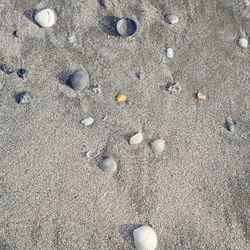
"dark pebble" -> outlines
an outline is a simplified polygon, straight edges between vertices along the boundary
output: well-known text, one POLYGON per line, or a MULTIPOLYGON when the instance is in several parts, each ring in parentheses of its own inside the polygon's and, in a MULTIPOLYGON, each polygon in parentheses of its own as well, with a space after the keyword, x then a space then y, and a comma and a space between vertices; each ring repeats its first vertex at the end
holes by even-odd
POLYGON ((18 36, 17 31, 15 31, 12 33, 13 37, 18 38, 18 36))
POLYGON ((73 72, 75 73, 71 74, 68 80, 68 83, 73 89, 78 90, 84 89, 87 85, 89 81, 89 77, 88 77, 87 73, 81 72, 83 71, 79 71, 77 72, 73 72))
POLYGON ((28 72, 26 69, 21 68, 17 70, 17 75, 24 80, 27 78, 28 72))
POLYGON ((19 92, 16 96, 15 98, 17 103, 22 104, 29 103, 31 99, 31 97, 30 93, 26 91, 21 91, 23 92, 19 92))
POLYGON ((10 74, 14 72, 15 70, 13 67, 9 66, 6 64, 1 64, 0 67, 1 71, 2 71, 7 74, 10 74))

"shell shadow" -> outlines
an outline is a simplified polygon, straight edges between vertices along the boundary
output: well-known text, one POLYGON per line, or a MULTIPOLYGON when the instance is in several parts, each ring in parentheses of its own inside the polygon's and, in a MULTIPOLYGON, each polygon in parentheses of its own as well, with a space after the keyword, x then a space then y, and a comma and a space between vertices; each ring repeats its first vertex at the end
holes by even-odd
POLYGON ((116 25, 119 20, 119 18, 114 16, 107 16, 103 18, 99 21, 99 26, 100 26, 102 31, 107 34, 113 36, 120 36, 116 29, 116 25))
POLYGON ((132 246, 135 247, 134 245, 133 234, 134 229, 135 229, 143 225, 141 224, 123 224, 118 227, 118 230, 123 239, 127 242, 132 246))
POLYGON ((24 15, 27 19, 36 24, 37 24, 35 21, 34 17, 37 12, 37 10, 33 9, 29 10, 24 11, 24 15))
POLYGON ((58 74, 57 75, 56 77, 60 83, 64 85, 68 85, 68 80, 70 75, 76 71, 64 71, 58 74))

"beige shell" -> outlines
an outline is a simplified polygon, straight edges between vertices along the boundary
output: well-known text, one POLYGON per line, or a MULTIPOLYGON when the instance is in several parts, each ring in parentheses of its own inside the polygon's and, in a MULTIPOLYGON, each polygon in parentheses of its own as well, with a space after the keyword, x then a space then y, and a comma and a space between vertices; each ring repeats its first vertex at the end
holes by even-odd
POLYGON ((155 232, 151 227, 147 226, 142 226, 140 227, 135 229, 133 232, 134 243, 137 250, 155 250, 157 246, 157 236, 155 232))
POLYGON ((165 147, 165 141, 161 139, 156 139, 152 142, 151 147, 154 153, 160 153, 164 151, 165 147))
POLYGON ((132 136, 129 141, 129 144, 132 145, 140 144, 143 140, 143 135, 140 130, 139 132, 132 136))
POLYGON ((109 173, 114 173, 117 169, 117 164, 113 157, 107 156, 109 157, 105 157, 101 162, 100 166, 103 171, 109 173))

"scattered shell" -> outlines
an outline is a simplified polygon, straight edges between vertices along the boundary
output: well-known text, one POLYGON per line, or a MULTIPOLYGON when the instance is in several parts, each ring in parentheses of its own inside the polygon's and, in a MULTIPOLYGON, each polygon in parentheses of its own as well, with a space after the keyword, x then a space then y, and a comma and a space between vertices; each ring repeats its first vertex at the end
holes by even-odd
POLYGON ((100 166, 101 168, 104 172, 113 173, 117 170, 117 164, 113 158, 109 156, 110 157, 104 157, 106 158, 102 159, 100 166))
POLYGON ((87 152, 86 155, 87 157, 91 159, 95 158, 100 154, 100 150, 99 150, 94 154, 92 156, 92 151, 91 150, 87 152))
POLYGON ((76 40, 75 36, 71 36, 69 37, 68 38, 68 42, 70 43, 74 43, 76 40))
POLYGON ((124 94, 126 93, 120 92, 116 97, 117 102, 119 103, 123 103, 127 101, 127 96, 124 94))
POLYGON ((99 0, 99 1, 102 7, 103 5, 103 7, 108 9, 112 8, 113 5, 111 0, 99 0))
POLYGON ((165 141, 161 139, 156 139, 152 142, 151 147, 154 153, 160 153, 164 151, 165 147, 165 141))
POLYGON ((143 80, 145 78, 145 74, 144 73, 140 71, 141 72, 136 73, 136 75, 139 80, 143 80))
POLYGON ((125 37, 127 36, 131 36, 135 33, 137 29, 137 25, 135 21, 129 18, 121 18, 117 23, 116 27, 117 31, 120 35, 125 37))
POLYGON ((49 9, 44 9, 36 13, 34 18, 37 23, 42 27, 52 27, 55 23, 57 18, 55 12, 53 10, 49 9))
POLYGON ((106 113, 102 119, 103 121, 107 120, 108 116, 106 113))
POLYGON ((172 94, 179 93, 181 91, 181 87, 179 83, 178 82, 176 83, 171 83, 167 84, 166 89, 168 91, 172 94))
POLYGON ((19 92, 16 96, 15 98, 17 103, 22 104, 29 103, 31 99, 31 97, 30 93, 26 91, 21 91, 23 92, 19 92))
POLYGON ((248 7, 250 4, 249 0, 243 0, 243 3, 245 7, 248 7))
POLYGON ((129 141, 130 145, 135 145, 141 143, 143 140, 143 135, 140 130, 139 132, 135 134, 135 135, 131 137, 129 141))
POLYGON ((169 58, 173 58, 174 56, 174 50, 172 48, 168 48, 166 51, 168 59, 169 58))
POLYGON ((207 95, 200 93, 202 92, 197 92, 196 95, 197 100, 200 101, 205 101, 207 97, 205 96, 207 95))
POLYGON ((94 123, 94 119, 91 117, 86 117, 88 118, 84 118, 81 122, 81 124, 86 125, 84 126, 89 126, 93 124, 94 123))
POLYGON ((165 17, 165 21, 169 23, 170 24, 177 24, 179 21, 179 17, 175 15, 168 15, 166 16, 165 17))
POLYGON ((83 89, 88 85, 89 81, 89 77, 87 72, 79 71, 72 73, 69 78, 68 80, 68 84, 74 89, 77 90, 81 90, 83 89))
POLYGON ((94 94, 101 94, 101 88, 98 86, 94 86, 96 87, 92 87, 92 89, 90 90, 92 90, 94 94))
POLYGON ((7 74, 10 74, 14 72, 15 70, 13 67, 9 66, 6 64, 1 64, 0 66, 0 70, 7 74))
POLYGON ((242 37, 242 39, 241 37, 238 41, 238 45, 243 48, 247 48, 248 44, 248 42, 247 38, 242 37))
POLYGON ((236 124, 231 117, 229 117, 226 119, 225 128, 232 133, 234 133, 236 128, 236 124))
POLYGON ((17 70, 17 74, 21 79, 25 80, 27 78, 28 72, 26 69, 21 68, 17 70))
POLYGON ((155 250, 157 246, 157 236, 155 232, 151 227, 147 226, 142 226, 140 227, 135 229, 133 232, 134 243, 137 250, 155 250))

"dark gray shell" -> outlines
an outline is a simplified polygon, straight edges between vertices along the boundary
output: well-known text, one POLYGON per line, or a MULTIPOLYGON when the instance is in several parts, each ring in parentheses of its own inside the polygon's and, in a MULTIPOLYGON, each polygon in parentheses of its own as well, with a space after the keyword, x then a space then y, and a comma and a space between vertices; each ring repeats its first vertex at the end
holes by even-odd
POLYGON ((73 89, 77 90, 81 90, 83 89, 88 85, 89 81, 89 77, 87 72, 82 71, 78 71, 73 73, 69 76, 68 83, 73 89))

